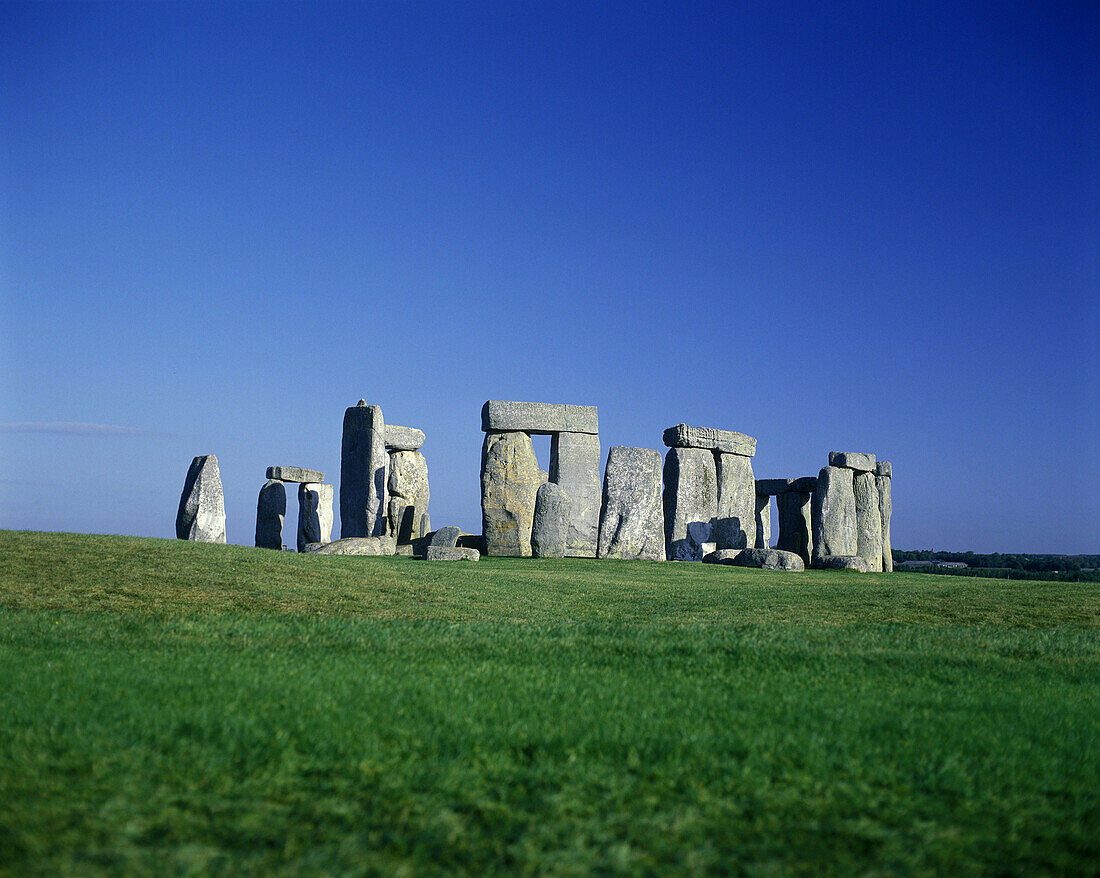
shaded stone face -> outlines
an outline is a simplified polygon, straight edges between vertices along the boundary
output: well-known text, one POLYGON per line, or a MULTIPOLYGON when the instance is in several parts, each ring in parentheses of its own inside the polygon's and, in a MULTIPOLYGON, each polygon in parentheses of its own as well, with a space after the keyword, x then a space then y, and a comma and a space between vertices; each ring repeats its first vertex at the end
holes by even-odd
POLYGON ((531 543, 533 556, 541 558, 560 558, 565 557, 572 503, 568 494, 560 485, 553 483, 540 485, 536 496, 531 543))
POLYGON ((703 427, 692 427, 685 424, 679 424, 665 430, 663 436, 664 444, 669 447, 700 448, 718 452, 729 453, 752 457, 755 453, 757 439, 742 433, 703 427))
POLYGON ((634 447, 615 446, 610 449, 606 463, 599 529, 598 558, 665 560, 665 543, 660 454, 656 450, 634 447))
POLYGON ((385 427, 385 445, 388 450, 403 451, 417 451, 422 447, 425 441, 425 434, 419 429, 390 424, 385 427))
POLYGON ((528 434, 581 433, 598 434, 597 406, 570 405, 513 401, 488 400, 484 405, 482 412, 482 429, 486 432, 524 432, 528 434))
POLYGON ((755 479, 749 457, 730 453, 715 453, 715 460, 717 491, 717 504, 713 536, 718 549, 740 549, 755 546, 757 535, 757 497, 755 479))
POLYGON ((258 499, 255 543, 256 547, 280 550, 282 546, 282 532, 286 509, 286 492, 282 481, 271 479, 261 488, 258 499))
MULTIPOLYGON (((891 476, 879 474, 876 478, 876 486, 879 498, 879 505, 881 520, 882 544, 882 571, 887 572, 893 572, 892 552, 890 530, 890 521, 892 514, 892 505, 891 476)), ((888 473, 890 464, 885 462, 888 473)), ((880 469, 884 462, 879 461, 880 469)))
POLYGON ((319 483, 324 481, 324 472, 298 467, 272 466, 267 468, 266 477, 270 480, 278 480, 283 482, 306 483, 319 483))
POLYGON ((863 559, 867 572, 882 572, 882 525, 876 476, 873 472, 860 472, 855 474, 853 487, 855 499, 857 540, 857 555, 863 559))
POLYGON ((753 548, 770 548, 771 534, 771 498, 766 495, 756 495, 755 525, 756 529, 756 536, 753 548))
POLYGON ((835 467, 841 467, 863 472, 874 472, 876 468, 876 459, 875 454, 855 452, 839 452, 831 451, 829 455, 829 465, 835 467))
POLYGON ((779 531, 776 549, 793 552, 801 557, 805 565, 810 565, 812 548, 811 527, 811 493, 806 493, 789 491, 776 495, 779 531))
POLYGON ((523 432, 486 433, 482 456, 481 490, 484 534, 486 553, 491 556, 530 556, 535 501, 538 489, 543 482, 530 437, 523 432))
POLYGON ((224 503, 222 486, 216 455, 195 456, 188 470, 177 514, 176 533, 178 539, 225 544, 226 540, 224 503))
POLYGON ((297 544, 298 552, 303 552, 308 543, 330 543, 333 520, 333 485, 318 483, 301 483, 298 491, 299 513, 297 544))
MULTIPOLYGON (((718 486, 714 453, 706 449, 673 447, 666 453, 664 465, 664 500, 666 551, 668 560, 699 561, 705 555, 701 544, 714 541, 714 522, 718 512, 718 486)), ((750 506, 749 517, 755 514, 750 506)))
POLYGON ((367 405, 361 401, 359 405, 346 409, 342 437, 340 499, 341 533, 342 537, 368 537, 384 535, 388 529, 387 478, 388 456, 385 449, 385 430, 381 408, 375 405, 367 405))
POLYGON ((601 496, 601 486, 599 473, 600 455, 600 441, 598 435, 581 433, 556 433, 551 437, 549 481, 559 485, 568 496, 571 505, 565 551, 567 557, 596 557, 601 496))
POLYGON ((813 494, 812 507, 812 545, 814 563, 817 567, 819 559, 829 555, 850 556, 857 554, 855 501, 853 485, 853 469, 828 466, 821 469, 818 479, 818 490, 813 494))
POLYGON ((426 514, 430 496, 427 467, 425 457, 419 451, 393 451, 389 456, 388 495, 389 532, 394 536, 398 544, 407 544, 423 535, 420 531, 422 517, 426 514))

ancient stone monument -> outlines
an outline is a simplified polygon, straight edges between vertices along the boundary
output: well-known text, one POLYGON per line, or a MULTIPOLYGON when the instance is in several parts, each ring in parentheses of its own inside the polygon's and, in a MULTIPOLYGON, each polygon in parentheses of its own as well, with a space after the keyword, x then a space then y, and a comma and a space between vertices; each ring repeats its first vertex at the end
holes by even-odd
POLYGON ((540 558, 560 558, 565 557, 571 512, 571 502, 569 496, 560 485, 550 482, 540 486, 537 492, 534 510, 531 542, 532 556, 540 558))
POLYGON ((261 488, 258 499, 255 543, 256 547, 282 550, 282 532, 286 509, 286 493, 283 481, 276 479, 269 479, 261 488))
POLYGON ((223 491, 216 455, 210 454, 195 457, 188 470, 176 518, 176 535, 178 539, 225 544, 226 540, 223 491))
MULTIPOLYGON (((796 553, 807 567, 811 564, 812 550, 811 498, 817 487, 817 477, 806 477, 795 479, 760 479, 756 481, 758 520, 770 522, 770 497, 776 497, 779 527, 776 549, 796 553)), ((758 528, 756 548, 767 548, 767 537, 762 541, 758 528)))
POLYGON ((876 462, 876 485, 879 498, 879 506, 881 518, 882 550, 882 572, 893 572, 891 539, 890 534, 890 521, 892 513, 892 496, 891 492, 892 466, 890 462, 881 460, 876 462))
POLYGON ((718 549, 741 549, 755 546, 757 539, 757 508, 755 482, 750 459, 755 453, 756 439, 738 432, 696 427, 679 424, 664 431, 664 444, 669 447, 664 464, 664 507, 667 556, 669 560, 699 561, 707 552, 707 544, 714 543, 718 549))
POLYGON ((333 485, 324 484, 324 472, 300 467, 270 466, 266 472, 268 481, 262 486, 258 497, 255 546, 263 548, 282 549, 282 531, 286 510, 286 498, 285 483, 298 483, 299 512, 297 538, 298 552, 305 551, 306 545, 312 543, 326 543, 330 540, 333 520, 333 485))
POLYGON ((609 450, 606 466, 599 527, 598 558, 665 560, 664 517, 661 478, 661 457, 657 451, 645 448, 614 446, 609 450))
POLYGON ((481 492, 485 548, 488 555, 530 556, 535 503, 539 487, 547 480, 559 486, 568 497, 570 505, 565 556, 594 557, 597 546, 600 501, 598 417, 596 407, 587 406, 489 400, 482 409, 482 428, 485 434, 482 456, 481 492), (551 437, 550 470, 545 479, 538 466, 530 435, 547 435, 551 437))
POLYGON ((297 542, 298 551, 302 552, 308 543, 330 543, 333 521, 333 485, 316 482, 299 483, 299 520, 297 542))
POLYGON ((829 465, 821 470, 812 503, 812 525, 813 535, 812 558, 814 566, 829 569, 854 569, 866 572, 892 571, 893 567, 889 541, 889 521, 891 510, 890 482, 893 470, 888 462, 877 462, 874 454, 858 452, 829 452, 829 465))

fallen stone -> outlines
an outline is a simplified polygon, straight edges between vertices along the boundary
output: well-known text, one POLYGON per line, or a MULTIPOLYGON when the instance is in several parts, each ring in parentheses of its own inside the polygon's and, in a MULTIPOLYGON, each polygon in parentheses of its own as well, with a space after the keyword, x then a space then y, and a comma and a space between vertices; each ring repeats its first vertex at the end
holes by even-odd
MULTIPOLYGON (((876 486, 879 498, 879 504, 881 520, 882 544, 882 572, 892 572, 894 568, 892 557, 892 553, 890 529, 890 524, 892 513, 892 479, 890 475, 877 475, 876 480, 876 486)), ((887 471, 889 471, 889 463, 886 461, 887 471)), ((885 463, 880 461, 879 466, 885 463)))
POLYGON ((754 548, 770 549, 771 533, 771 497, 766 495, 756 495, 755 521, 756 535, 754 548))
POLYGON ((374 556, 393 556, 397 550, 392 536, 385 535, 377 537, 360 537, 344 538, 326 544, 318 543, 307 544, 304 548, 305 553, 314 554, 339 555, 374 556))
POLYGON ((388 528, 387 477, 388 456, 385 449, 385 430, 381 408, 375 405, 367 405, 363 399, 359 404, 346 410, 343 425, 341 459, 340 508, 342 537, 376 537, 385 535, 388 528))
POLYGON ((757 495, 764 496, 774 496, 789 490, 794 479, 757 479, 755 482, 755 490, 757 495))
POLYGON ((570 498, 564 489, 559 485, 551 482, 540 486, 537 492, 534 512, 531 542, 533 556, 539 558, 565 558, 572 506, 570 498))
POLYGON ((298 467, 272 466, 267 468, 266 475, 267 479, 295 483, 320 483, 324 481, 324 472, 298 467))
MULTIPOLYGON (((663 492, 667 559, 675 561, 699 561, 703 558, 702 546, 703 542, 718 542, 714 533, 714 524, 718 510, 717 481, 715 456, 709 449, 678 447, 670 447, 665 457, 663 473, 664 488, 663 492)), ((733 529, 731 525, 727 525, 724 534, 728 538, 733 529)), ((735 546, 719 544, 721 548, 731 548, 735 546)))
POLYGON ((867 572, 863 559, 858 556, 852 555, 843 556, 839 555, 827 555, 823 556, 815 557, 813 566, 818 569, 826 569, 849 570, 860 572, 867 572))
POLYGON ((661 474, 661 457, 657 451, 645 448, 614 446, 609 450, 605 470, 597 553, 599 558, 662 560, 666 558, 661 474))
POLYGON ((476 549, 470 548, 455 547, 429 546, 426 551, 424 558, 429 561, 478 561, 480 557, 479 553, 476 549))
POLYGON ((878 460, 876 463, 876 467, 875 471, 877 476, 889 478, 892 477, 892 465, 890 461, 878 460))
POLYGON ((459 538, 462 532, 460 528, 456 526, 446 526, 436 531, 430 536, 428 546, 453 547, 457 546, 459 538))
POLYGON ((176 521, 176 534, 178 539, 222 544, 226 543, 223 490, 216 455, 210 454, 195 457, 188 470, 178 509, 176 521))
POLYGON ((517 431, 533 434, 575 433, 598 434, 598 418, 596 406, 554 404, 514 401, 489 400, 484 404, 482 414, 482 429, 486 432, 510 432, 517 431))
POLYGON ((542 480, 530 437, 523 432, 486 433, 482 454, 481 495, 486 554, 493 556, 512 556, 529 557, 531 553, 531 536, 536 495, 542 480))
POLYGON ((389 454, 388 503, 389 532, 394 536, 398 544, 409 543, 423 535, 420 531, 422 517, 426 513, 430 497, 427 466, 424 456, 419 451, 394 451, 389 454))
POLYGON ((679 424, 665 430, 663 436, 664 444, 669 447, 698 448, 752 457, 756 449, 756 439, 743 433, 702 427, 692 427, 685 424, 679 424))
POLYGON ((876 459, 874 454, 854 452, 840 452, 830 451, 829 456, 829 465, 835 467, 841 467, 864 472, 869 471, 873 473, 876 469, 876 459))
POLYGON ((419 429, 389 424, 385 428, 385 445, 387 450, 402 451, 417 451, 422 447, 425 441, 425 433, 419 429))
POLYGON ((776 496, 779 529, 776 548, 783 551, 793 552, 801 557, 806 567, 810 565, 812 554, 811 517, 811 493, 787 491, 776 496))
POLYGON ((864 560, 866 572, 882 572, 882 521, 879 506, 879 496, 874 472, 859 472, 855 474, 853 487, 855 499, 857 548, 856 554, 864 560))
POLYGON ((701 560, 705 563, 714 564, 732 564, 734 559, 744 550, 741 549, 719 549, 706 553, 701 560))
POLYGON ((395 550, 395 555, 402 556, 412 556, 415 554, 414 543, 404 544, 396 545, 395 550))
POLYGON ((258 500, 255 539, 256 547, 282 550, 282 531, 287 505, 285 488, 282 481, 273 479, 266 482, 260 490, 258 500))
POLYGON ((739 549, 754 546, 757 538, 756 516, 757 504, 755 482, 751 458, 743 455, 721 452, 713 453, 716 468, 717 500, 713 536, 718 548, 739 549))
POLYGON ((333 521, 333 485, 321 483, 300 483, 298 493, 299 514, 298 521, 297 546, 299 552, 303 552, 308 543, 327 543, 331 541, 331 533, 333 521))
POLYGON ((599 469, 600 461, 600 437, 592 433, 554 433, 550 443, 550 468, 548 480, 562 487, 568 496, 571 504, 565 555, 569 557, 596 557, 602 495, 599 469))
POLYGON ((812 548, 815 558, 831 555, 846 556, 857 554, 855 502, 853 486, 853 469, 828 466, 821 469, 818 479, 818 490, 813 494, 811 511, 812 517, 812 548))
POLYGON ((769 548, 746 548, 738 553, 730 563, 735 566, 796 572, 805 570, 803 559, 795 553, 769 548))

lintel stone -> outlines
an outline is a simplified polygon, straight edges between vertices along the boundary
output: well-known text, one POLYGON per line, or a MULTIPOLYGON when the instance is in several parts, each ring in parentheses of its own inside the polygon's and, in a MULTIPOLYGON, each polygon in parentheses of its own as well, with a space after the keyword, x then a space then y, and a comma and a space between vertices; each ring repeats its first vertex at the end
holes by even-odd
POLYGON ((876 469, 875 471, 877 476, 888 478, 892 477, 892 466, 890 461, 879 460, 876 464, 876 469))
POLYGON ((420 449, 425 441, 425 433, 419 429, 391 424, 386 424, 384 431, 384 440, 386 449, 396 451, 415 451, 420 449))
POLYGON ((756 439, 740 432, 701 427, 692 427, 682 423, 664 430, 663 443, 668 447, 699 448, 751 457, 756 453, 756 439))
POLYGON ((876 456, 871 453, 849 452, 842 452, 830 451, 829 456, 829 466, 845 468, 863 472, 874 472, 876 468, 876 456))
POLYGON ((309 483, 322 483, 324 479, 324 472, 298 467, 272 466, 267 468, 266 475, 267 479, 272 479, 284 482, 309 483))
POLYGON ((539 435, 552 435, 559 432, 598 434, 597 406, 572 405, 511 401, 489 400, 484 404, 482 412, 482 428, 484 432, 506 432, 517 431, 539 435))

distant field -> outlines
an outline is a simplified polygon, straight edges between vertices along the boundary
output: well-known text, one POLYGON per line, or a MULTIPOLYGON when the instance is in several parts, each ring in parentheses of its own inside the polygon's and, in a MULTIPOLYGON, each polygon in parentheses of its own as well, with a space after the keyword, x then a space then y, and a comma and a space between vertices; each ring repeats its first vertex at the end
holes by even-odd
POLYGON ((451 565, 401 558, 326 557, 148 539, 0 531, 0 874, 431 874, 440 873, 1096 874, 1100 865, 1100 587, 1094 584, 820 572, 785 574, 695 564, 497 559, 451 565))

